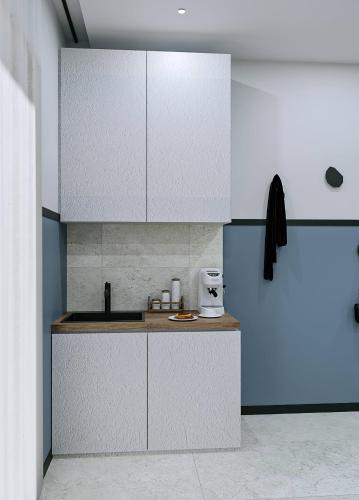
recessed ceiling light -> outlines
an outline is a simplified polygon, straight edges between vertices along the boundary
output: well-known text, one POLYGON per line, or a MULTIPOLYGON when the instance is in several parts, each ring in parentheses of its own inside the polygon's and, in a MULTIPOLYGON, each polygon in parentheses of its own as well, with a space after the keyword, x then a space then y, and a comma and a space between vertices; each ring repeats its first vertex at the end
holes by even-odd
POLYGON ((178 10, 178 14, 183 15, 186 13, 186 9, 182 8, 179 8, 178 10))

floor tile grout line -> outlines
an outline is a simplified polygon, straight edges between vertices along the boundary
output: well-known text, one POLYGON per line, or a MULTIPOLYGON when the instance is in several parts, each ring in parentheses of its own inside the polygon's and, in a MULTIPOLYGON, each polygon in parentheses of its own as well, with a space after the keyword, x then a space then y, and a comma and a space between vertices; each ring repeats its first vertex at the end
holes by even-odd
POLYGON ((192 457, 197 477, 200 487, 201 493, 203 500, 205 500, 205 497, 203 488, 202 483, 200 479, 194 454, 192 452, 192 457))

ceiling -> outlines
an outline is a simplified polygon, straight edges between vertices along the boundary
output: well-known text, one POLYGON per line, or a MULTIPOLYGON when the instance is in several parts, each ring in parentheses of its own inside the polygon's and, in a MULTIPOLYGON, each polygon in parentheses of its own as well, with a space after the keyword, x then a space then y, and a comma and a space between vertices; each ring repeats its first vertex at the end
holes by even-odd
POLYGON ((231 53, 234 59, 240 59, 359 63, 359 0, 79 0, 90 46, 94 48, 112 48, 181 51, 218 52, 231 53), (177 11, 181 6, 187 10, 186 15, 179 15, 177 11))

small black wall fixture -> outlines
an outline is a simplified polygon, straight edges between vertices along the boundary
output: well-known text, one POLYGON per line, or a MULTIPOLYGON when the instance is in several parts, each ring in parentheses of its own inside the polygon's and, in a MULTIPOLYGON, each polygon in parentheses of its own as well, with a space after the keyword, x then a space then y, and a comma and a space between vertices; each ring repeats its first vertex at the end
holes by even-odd
POLYGON ((325 177, 327 182, 331 187, 338 188, 343 184, 343 176, 337 169, 333 167, 329 167, 326 172, 325 177))
POLYGON ((358 303, 354 305, 354 314, 355 320, 358 324, 359 322, 359 305, 358 303))

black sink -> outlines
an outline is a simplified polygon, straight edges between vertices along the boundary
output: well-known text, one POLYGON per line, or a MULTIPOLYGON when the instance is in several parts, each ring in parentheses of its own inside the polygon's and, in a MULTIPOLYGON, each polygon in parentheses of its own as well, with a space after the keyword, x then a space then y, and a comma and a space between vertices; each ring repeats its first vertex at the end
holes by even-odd
POLYGON ((115 311, 108 313, 101 311, 97 312, 73 312, 66 318, 62 321, 63 323, 74 322, 119 322, 144 321, 144 313, 141 311, 115 311))

